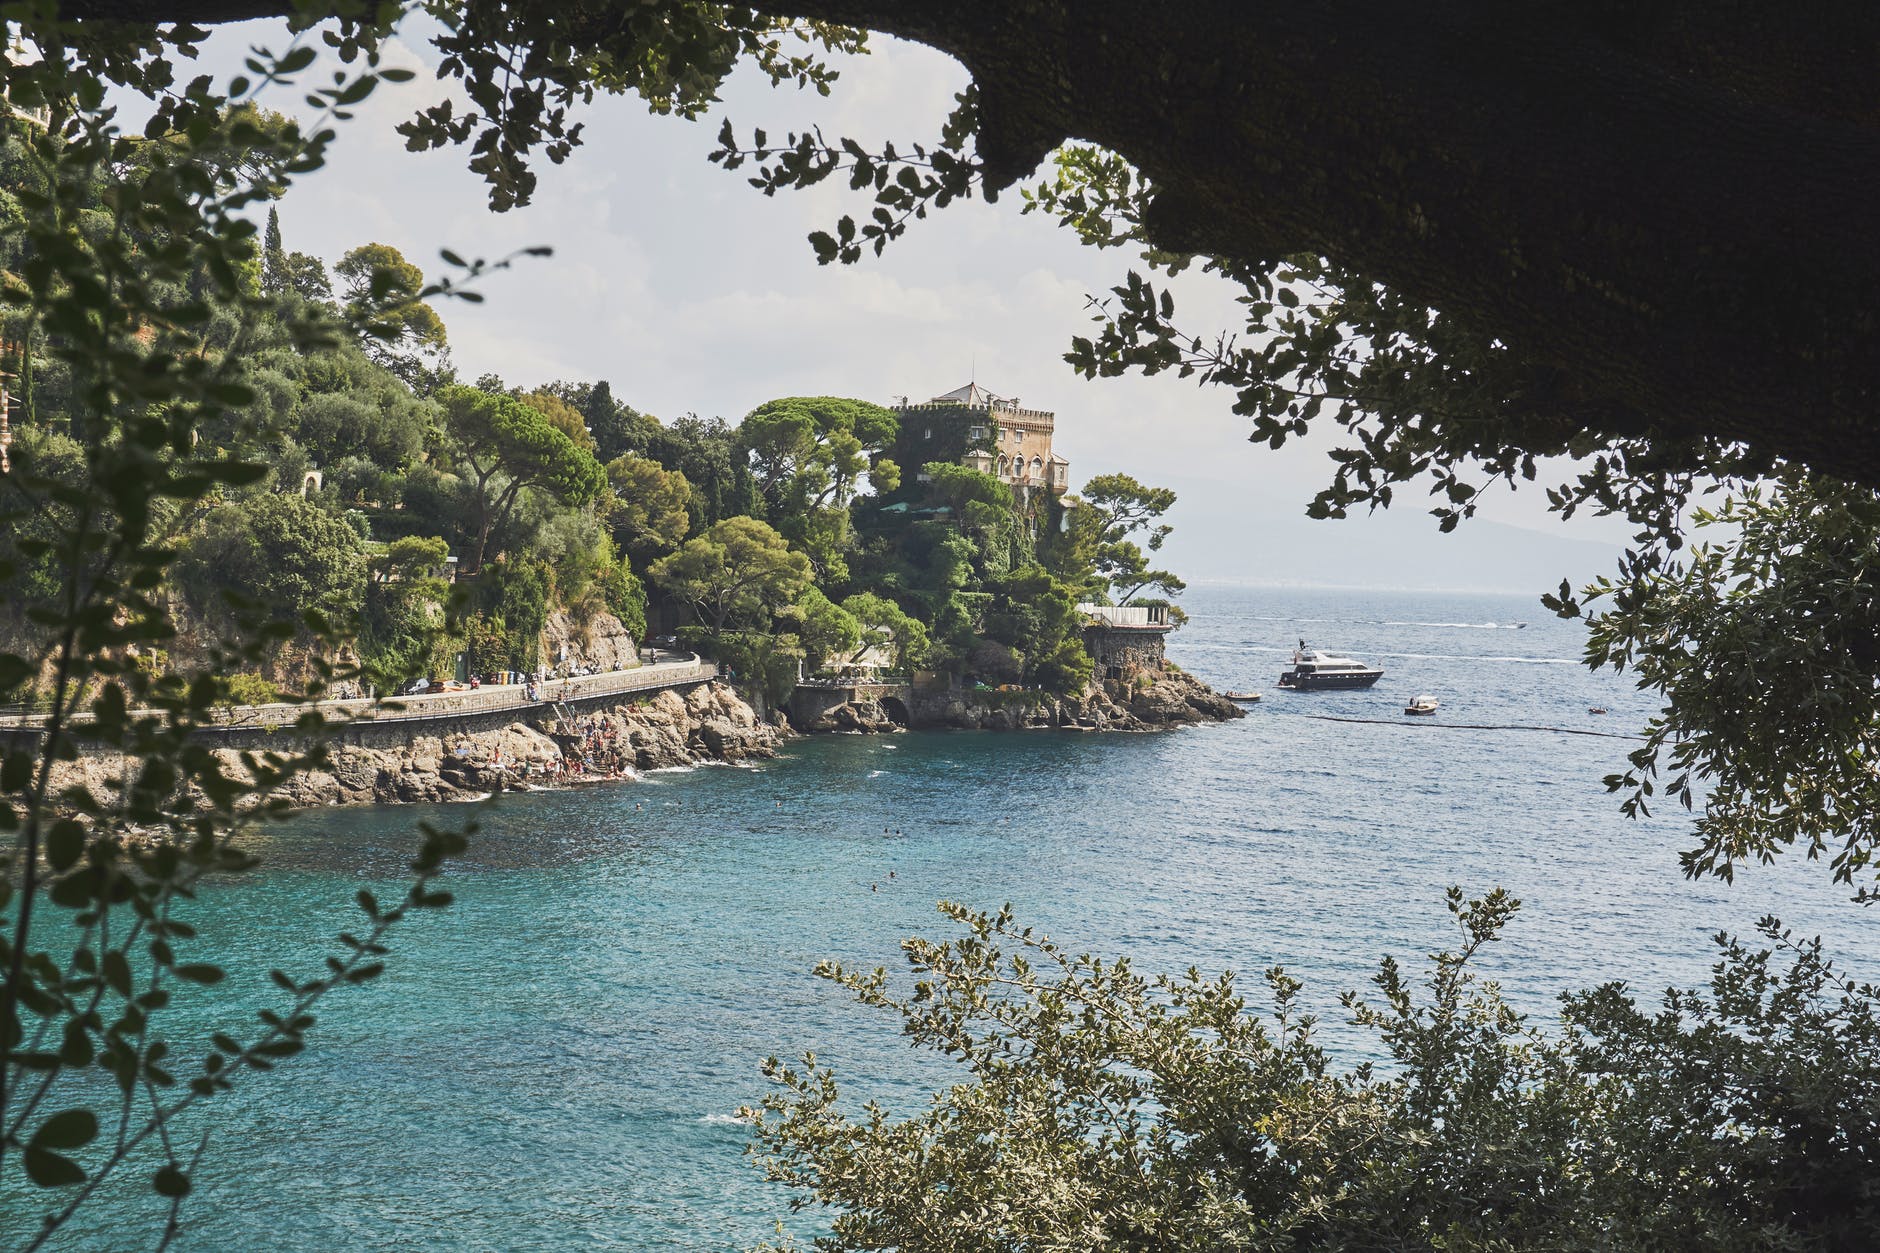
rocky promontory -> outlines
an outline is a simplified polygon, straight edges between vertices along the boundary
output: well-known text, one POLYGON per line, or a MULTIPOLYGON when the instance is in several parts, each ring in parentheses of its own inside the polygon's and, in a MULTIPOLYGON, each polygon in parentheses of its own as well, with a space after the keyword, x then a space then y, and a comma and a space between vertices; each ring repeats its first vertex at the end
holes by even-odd
POLYGON ((1034 691, 999 691, 965 688, 916 691, 904 702, 896 698, 864 698, 838 704, 797 729, 810 733, 885 732, 906 729, 962 729, 985 730, 1061 729, 1097 731, 1148 731, 1245 717, 1245 710, 1184 672, 1171 667, 1129 679, 1094 681, 1081 696, 1061 697, 1034 691))

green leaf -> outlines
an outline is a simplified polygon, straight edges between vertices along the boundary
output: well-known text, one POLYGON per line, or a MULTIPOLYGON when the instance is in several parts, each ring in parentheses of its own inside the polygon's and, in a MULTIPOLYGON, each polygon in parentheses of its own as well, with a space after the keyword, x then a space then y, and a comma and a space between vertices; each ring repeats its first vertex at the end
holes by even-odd
POLYGON ((0 692, 8 691, 32 675, 33 668, 22 656, 9 652, 0 654, 0 692))
POLYGON ((177 977, 187 981, 203 985, 210 985, 220 982, 225 976, 225 972, 219 967, 212 964, 200 963, 176 965, 172 970, 177 977))
POLYGON ((63 821, 53 825, 47 832, 45 844, 46 859, 56 873, 63 873, 76 864, 84 852, 85 842, 82 828, 75 822, 63 821))
POLYGON ((97 1117, 89 1109, 75 1108, 54 1115, 46 1120, 29 1140, 28 1148, 67 1149, 82 1147, 96 1138, 98 1131, 97 1117))
POLYGON ((192 1185, 188 1176, 179 1168, 173 1165, 168 1165, 156 1171, 152 1181, 153 1189, 160 1195, 172 1198, 180 1198, 188 1195, 192 1185))
POLYGON ((64 1030, 64 1037, 60 1053, 61 1063, 67 1067, 80 1068, 89 1065, 94 1055, 94 1050, 90 1035, 82 1019, 75 1017, 67 1020, 64 1030))
POLYGON ((101 972, 107 984, 120 995, 129 997, 133 980, 127 958, 122 950, 109 950, 102 957, 101 972))
POLYGON ((29 753, 16 751, 7 753, 0 760, 0 791, 17 791, 23 789, 31 779, 33 764, 33 758, 29 753))
POLYGON ((207 478, 232 486, 246 486, 261 481, 271 472, 271 466, 262 462, 231 461, 208 462, 200 467, 207 478))
POLYGON ((377 85, 376 75, 362 75, 348 83, 332 97, 332 104, 342 107, 358 103, 364 100, 373 92, 377 85))
POLYGON ((30 1145, 24 1151, 23 1156, 26 1173, 33 1184, 43 1188, 63 1187, 84 1183, 87 1177, 85 1171, 69 1158, 42 1148, 30 1145))

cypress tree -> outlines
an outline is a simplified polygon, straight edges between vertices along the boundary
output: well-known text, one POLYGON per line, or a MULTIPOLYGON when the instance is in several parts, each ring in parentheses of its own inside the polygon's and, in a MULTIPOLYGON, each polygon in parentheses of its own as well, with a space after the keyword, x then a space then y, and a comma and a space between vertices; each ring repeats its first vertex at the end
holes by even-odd
POLYGON ((263 242, 261 287, 264 294, 280 295, 290 290, 291 285, 278 217, 278 210, 270 206, 263 242))

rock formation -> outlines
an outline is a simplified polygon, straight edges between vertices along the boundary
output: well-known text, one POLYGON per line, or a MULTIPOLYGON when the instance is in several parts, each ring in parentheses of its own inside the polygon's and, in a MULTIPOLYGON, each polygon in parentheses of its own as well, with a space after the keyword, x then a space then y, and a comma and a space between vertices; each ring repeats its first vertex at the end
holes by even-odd
MULTIPOLYGON (((435 731, 421 724, 400 742, 375 745, 332 744, 328 768, 301 774, 280 793, 297 807, 460 800, 496 791, 595 779, 660 768, 771 757, 788 730, 762 722, 730 686, 713 681, 683 693, 669 689, 576 717, 576 733, 519 720, 486 732, 435 731)), ((59 786, 82 782, 100 796, 114 790, 125 769, 122 758, 87 756, 62 768, 59 786)), ((240 753, 230 748, 217 751, 232 774, 241 775, 240 753)))
MULTIPOLYGON (((1168 667, 1158 672, 1139 674, 1134 681, 1106 680, 1092 683, 1082 696, 1061 698, 1033 692, 1010 693, 968 689, 915 693, 908 704, 908 721, 915 729, 964 729, 1009 730, 1050 728, 1115 731, 1143 731, 1243 717, 1246 711, 1183 671, 1168 667)), ((860 700, 837 705, 799 729, 811 733, 899 731, 903 726, 879 701, 860 700)))
POLYGON ((601 611, 578 621, 565 611, 558 609, 548 615, 542 635, 542 655, 548 668, 563 664, 570 669, 584 666, 600 672, 630 668, 638 664, 636 642, 620 619, 610 612, 601 611))

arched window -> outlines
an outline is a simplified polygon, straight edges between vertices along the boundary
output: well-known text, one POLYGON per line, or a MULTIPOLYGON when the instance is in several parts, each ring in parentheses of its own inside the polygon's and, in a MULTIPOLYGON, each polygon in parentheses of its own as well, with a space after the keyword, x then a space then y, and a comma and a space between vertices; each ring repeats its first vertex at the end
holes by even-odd
POLYGON ((1035 477, 1042 475, 1043 465, 1042 461, 1039 457, 1034 456, 1031 461, 1031 474, 1035 477))
POLYGON ((999 475, 1004 476, 1010 474, 1010 461, 1004 456, 1000 456, 998 460, 998 471, 999 475))

